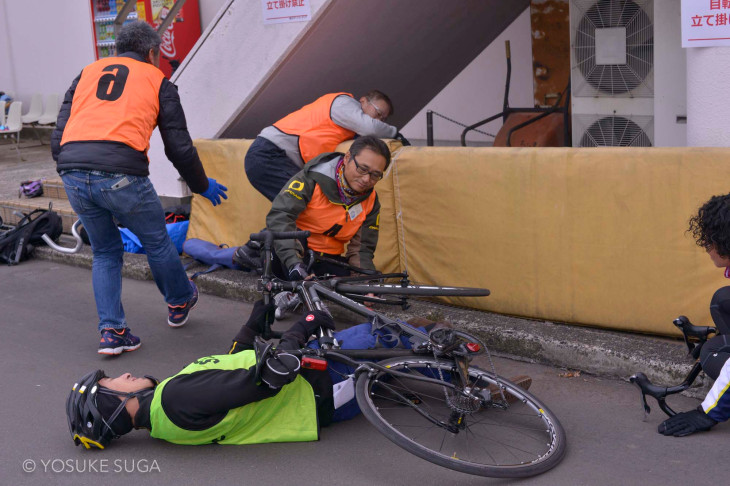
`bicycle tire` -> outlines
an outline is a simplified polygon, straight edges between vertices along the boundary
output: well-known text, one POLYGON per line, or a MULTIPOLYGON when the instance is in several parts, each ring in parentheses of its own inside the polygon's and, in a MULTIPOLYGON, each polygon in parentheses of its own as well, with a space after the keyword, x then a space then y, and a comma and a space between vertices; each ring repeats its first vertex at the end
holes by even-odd
POLYGON ((487 296, 490 294, 489 290, 481 288, 435 286, 417 285, 411 284, 405 287, 398 284, 350 284, 345 282, 336 284, 335 289, 338 292, 362 294, 372 293, 376 294, 393 294, 430 297, 431 296, 459 296, 468 297, 487 296))
MULTIPOLYGON (((410 453, 435 464, 458 471, 479 476, 507 478, 528 477, 543 473, 556 466, 563 458, 566 448, 565 432, 556 416, 533 395, 502 377, 475 367, 469 367, 469 376, 476 388, 485 387, 483 396, 490 395, 490 404, 469 400, 460 402, 456 405, 448 402, 441 385, 399 377, 387 376, 387 372, 361 373, 356 384, 356 399, 365 417, 387 438, 410 453), (425 419, 420 412, 425 412, 440 420, 455 421, 454 407, 471 408, 473 412, 462 414, 458 432, 454 433, 425 419), (395 389, 410 399, 409 405, 386 388, 395 389), (488 388, 486 384, 504 387, 504 396, 488 388), (515 398, 514 403, 508 404, 502 400, 502 396, 515 398)), ((382 361, 378 363, 393 370, 421 376, 448 380, 455 371, 454 362, 427 357, 406 356, 382 361)))

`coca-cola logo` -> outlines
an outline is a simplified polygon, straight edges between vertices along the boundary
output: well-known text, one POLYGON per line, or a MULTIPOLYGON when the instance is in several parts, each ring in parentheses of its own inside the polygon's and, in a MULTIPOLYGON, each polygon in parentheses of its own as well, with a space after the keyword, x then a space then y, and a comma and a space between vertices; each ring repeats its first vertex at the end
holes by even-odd
POLYGON ((174 42, 174 38, 173 25, 170 25, 163 34, 161 38, 162 39, 162 43, 160 47, 161 52, 167 57, 174 58, 176 54, 176 50, 174 42))

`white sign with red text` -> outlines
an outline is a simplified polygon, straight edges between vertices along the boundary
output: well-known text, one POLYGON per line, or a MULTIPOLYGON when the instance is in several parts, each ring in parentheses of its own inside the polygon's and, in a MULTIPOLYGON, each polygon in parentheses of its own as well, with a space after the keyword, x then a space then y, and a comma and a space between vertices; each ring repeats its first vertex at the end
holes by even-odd
POLYGON ((290 22, 298 22, 311 20, 311 11, 310 0, 262 0, 263 18, 265 24, 272 24, 290 22))
POLYGON ((681 0, 682 47, 730 46, 730 0, 681 0))

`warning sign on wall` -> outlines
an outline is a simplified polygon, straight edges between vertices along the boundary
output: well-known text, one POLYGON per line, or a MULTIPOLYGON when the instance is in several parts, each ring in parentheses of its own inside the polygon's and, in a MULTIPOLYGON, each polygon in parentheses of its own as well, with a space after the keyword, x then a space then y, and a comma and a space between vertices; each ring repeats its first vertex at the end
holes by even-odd
POLYGON ((264 24, 274 24, 278 23, 308 21, 311 20, 311 11, 310 0, 262 0, 262 4, 264 24))
POLYGON ((681 0, 682 47, 730 46, 730 0, 681 0))

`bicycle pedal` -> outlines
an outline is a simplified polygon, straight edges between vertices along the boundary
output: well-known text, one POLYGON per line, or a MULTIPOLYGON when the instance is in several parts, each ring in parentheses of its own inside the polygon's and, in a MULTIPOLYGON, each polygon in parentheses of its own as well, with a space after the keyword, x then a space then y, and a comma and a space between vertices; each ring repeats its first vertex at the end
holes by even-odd
MULTIPOLYGON (((523 375, 512 377, 508 380, 525 390, 529 390, 532 382, 531 376, 523 375)), ((489 386, 492 401, 497 401, 502 399, 502 395, 498 386, 494 384, 489 386)), ((504 390, 504 399, 509 403, 513 403, 519 400, 517 397, 504 390)))

